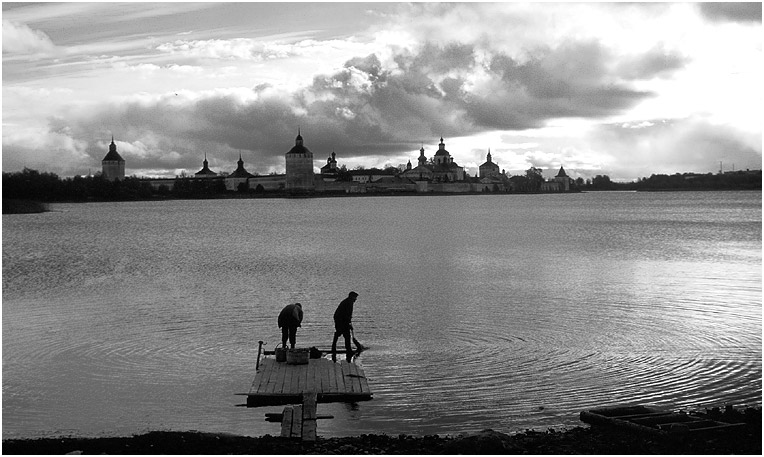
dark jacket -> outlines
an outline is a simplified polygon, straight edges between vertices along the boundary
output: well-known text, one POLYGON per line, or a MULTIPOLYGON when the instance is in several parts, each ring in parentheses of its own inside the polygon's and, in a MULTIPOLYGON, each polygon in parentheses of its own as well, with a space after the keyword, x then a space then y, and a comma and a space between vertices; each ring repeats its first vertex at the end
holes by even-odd
POLYGON ((339 304, 334 314, 335 327, 342 328, 347 327, 351 324, 353 309, 354 299, 350 297, 347 297, 339 304))
POLYGON ((278 327, 300 327, 303 316, 303 312, 301 306, 297 306, 296 304, 291 304, 284 307, 280 313, 278 317, 278 327))

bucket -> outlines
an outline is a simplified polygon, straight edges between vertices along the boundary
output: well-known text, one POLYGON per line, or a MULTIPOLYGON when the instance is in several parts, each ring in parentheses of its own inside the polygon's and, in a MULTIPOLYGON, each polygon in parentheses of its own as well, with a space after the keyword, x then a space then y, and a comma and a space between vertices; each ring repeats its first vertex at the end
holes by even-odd
POLYGON ((278 345, 275 349, 275 353, 276 361, 279 362, 285 362, 287 358, 287 349, 283 347, 278 347, 278 345))
POLYGON ((307 364, 309 363, 309 349, 290 349, 286 351, 286 363, 294 365, 307 364))

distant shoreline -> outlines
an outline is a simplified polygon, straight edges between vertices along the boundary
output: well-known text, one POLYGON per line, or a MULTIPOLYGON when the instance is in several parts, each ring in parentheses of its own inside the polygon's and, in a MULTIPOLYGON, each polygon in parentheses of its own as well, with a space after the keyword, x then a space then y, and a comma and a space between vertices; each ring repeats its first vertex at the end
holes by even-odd
POLYGON ((487 192, 430 192, 426 193, 410 192, 341 193, 311 193, 299 194, 277 193, 253 194, 224 194, 200 197, 173 197, 130 199, 101 199, 79 200, 66 200, 50 202, 42 202, 29 200, 9 199, 3 199, 3 214, 37 214, 51 211, 49 205, 63 203, 67 204, 88 203, 119 202, 133 202, 140 201, 151 202, 174 201, 213 200, 284 199, 330 198, 396 197, 462 196, 489 196, 493 195, 512 196, 543 195, 563 195, 593 193, 638 193, 643 192, 647 193, 712 192, 761 192, 761 189, 642 189, 640 190, 586 190, 571 192, 499 192, 495 193, 487 192))
POLYGON ((45 203, 31 200, 11 199, 2 199, 2 214, 37 214, 50 211, 49 207, 49 203, 45 203))

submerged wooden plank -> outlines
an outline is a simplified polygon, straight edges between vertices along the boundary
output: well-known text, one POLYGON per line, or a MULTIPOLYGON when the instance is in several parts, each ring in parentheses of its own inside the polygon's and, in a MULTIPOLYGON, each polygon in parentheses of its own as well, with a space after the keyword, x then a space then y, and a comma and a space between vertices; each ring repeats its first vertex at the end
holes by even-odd
POLYGON ((303 397, 303 414, 302 437, 303 441, 315 441, 316 439, 317 400, 317 394, 314 392, 308 392, 303 397))
POLYGON ((302 437, 302 425, 303 421, 302 419, 303 409, 302 405, 294 405, 293 408, 293 412, 291 432, 291 437, 302 437))
POLYGON ((281 437, 291 437, 292 422, 294 411, 293 406, 288 406, 284 408, 283 413, 281 425, 281 437))

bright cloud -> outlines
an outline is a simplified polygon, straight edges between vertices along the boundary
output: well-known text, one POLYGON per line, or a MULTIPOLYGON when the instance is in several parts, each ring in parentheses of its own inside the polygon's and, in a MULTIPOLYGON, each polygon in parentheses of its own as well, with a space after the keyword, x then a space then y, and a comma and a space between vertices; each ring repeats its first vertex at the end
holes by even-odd
POLYGON ((55 46, 48 36, 44 33, 38 30, 34 30, 24 24, 21 24, 6 20, 2 20, 2 47, 3 53, 32 55, 40 53, 48 53, 54 50, 55 46))

